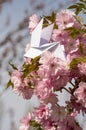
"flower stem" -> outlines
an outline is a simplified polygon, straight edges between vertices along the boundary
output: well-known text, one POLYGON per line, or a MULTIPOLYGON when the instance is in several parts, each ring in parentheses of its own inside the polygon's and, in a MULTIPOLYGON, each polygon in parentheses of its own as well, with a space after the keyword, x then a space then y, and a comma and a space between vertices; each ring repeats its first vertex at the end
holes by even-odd
POLYGON ((69 83, 75 88, 75 85, 70 81, 69 83))
POLYGON ((68 89, 64 87, 63 89, 65 90, 70 94, 72 94, 68 89))

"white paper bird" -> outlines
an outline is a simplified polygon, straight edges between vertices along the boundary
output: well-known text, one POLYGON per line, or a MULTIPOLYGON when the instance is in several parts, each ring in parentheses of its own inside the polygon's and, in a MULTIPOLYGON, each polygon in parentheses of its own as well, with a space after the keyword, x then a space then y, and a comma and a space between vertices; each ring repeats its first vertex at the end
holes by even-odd
POLYGON ((31 58, 35 58, 35 57, 40 55, 48 50, 53 53, 54 56, 57 57, 62 58, 60 59, 65 60, 64 50, 62 50, 62 48, 60 44, 58 43, 60 42, 50 42, 50 40, 53 29, 54 24, 52 24, 48 26, 43 29, 42 30, 43 23, 43 19, 42 19, 32 33, 31 38, 31 44, 30 49, 26 52, 24 56, 27 57, 31 58))

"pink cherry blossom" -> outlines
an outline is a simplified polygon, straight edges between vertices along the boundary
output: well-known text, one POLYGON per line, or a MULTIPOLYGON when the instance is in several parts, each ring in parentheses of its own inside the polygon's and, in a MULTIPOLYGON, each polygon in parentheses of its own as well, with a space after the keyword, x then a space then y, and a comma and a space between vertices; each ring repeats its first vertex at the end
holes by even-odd
POLYGON ((22 81, 21 76, 22 78, 22 73, 20 71, 16 70, 15 69, 12 73, 11 78, 11 80, 14 85, 14 87, 19 86, 21 85, 22 81))
POLYGON ((69 67, 67 63, 58 58, 54 57, 52 53, 48 52, 44 53, 41 57, 39 62, 41 65, 39 67, 38 72, 39 78, 43 80, 44 79, 45 79, 49 80, 52 87, 56 89, 58 89, 66 85, 66 84, 69 80, 69 67))
POLYGON ((12 73, 11 80, 14 86, 13 89, 14 92, 19 94, 20 95, 25 99, 30 99, 32 97, 33 91, 30 87, 29 89, 29 85, 28 87, 26 82, 29 82, 25 80, 27 79, 25 79, 23 82, 22 77, 22 73, 20 71, 16 70, 15 69, 12 73))
MULTIPOLYGON (((55 93, 51 93, 49 97, 50 98, 45 99, 44 102, 46 104, 50 103, 52 105, 56 104, 58 102, 58 98, 56 94, 55 93)), ((41 102, 42 102, 42 101, 41 100, 41 102)))
MULTIPOLYGON (((66 57, 66 61, 63 60, 58 57, 55 57, 51 51, 47 51, 40 55, 40 59, 36 63, 34 59, 29 58, 25 58, 25 61, 21 69, 21 71, 17 70, 13 70, 11 77, 11 81, 13 84, 13 90, 14 92, 19 94, 20 95, 25 99, 29 99, 35 94, 39 100, 40 105, 34 109, 33 113, 32 111, 32 117, 30 113, 21 120, 21 125, 19 129, 20 130, 29 130, 32 128, 36 129, 35 127, 41 128, 44 130, 82 130, 80 126, 76 121, 76 116, 81 112, 86 113, 86 61, 85 63, 86 57, 86 38, 84 25, 77 20, 76 17, 75 13, 70 11, 66 9, 58 13, 57 13, 55 21, 53 24, 58 26, 58 29, 54 27, 50 39, 50 44, 52 44, 52 42, 59 42, 64 48, 64 52, 66 57), (61 92, 62 95, 64 90, 71 95, 70 96, 69 100, 65 100, 63 99, 65 102, 65 106, 60 104, 58 101, 59 97, 58 92, 61 92), (31 65, 28 69, 24 67, 31 65), (34 122, 31 124, 30 120, 34 122), (27 73, 26 74, 25 78, 24 76, 25 73, 27 73), (70 32, 73 31, 75 32, 70 32), (78 61, 76 60, 79 59, 78 61)), ((35 29, 39 22, 39 17, 35 14, 30 17, 29 28, 31 34, 34 29, 35 29)), ((30 44, 27 44, 25 51, 26 53, 30 48, 30 44)), ((51 18, 49 17, 44 18, 50 22, 47 18, 51 18)))
POLYGON ((20 120, 21 124, 21 125, 19 129, 20 130, 29 130, 29 123, 31 119, 32 118, 30 112, 28 115, 24 117, 20 120))
POLYGON ((61 29, 56 30, 58 29, 54 29, 52 35, 52 39, 53 41, 57 41, 58 42, 59 41, 62 45, 63 43, 63 45, 68 43, 70 41, 69 32, 65 31, 61 29))
POLYGON ((35 120, 39 123, 43 124, 49 117, 50 115, 50 111, 48 107, 45 105, 44 104, 40 105, 37 109, 36 107, 34 114, 35 116, 35 120))
POLYGON ((43 64, 48 65, 53 61, 55 57, 54 56, 50 51, 45 51, 47 52, 43 53, 39 61, 40 64, 43 64))
POLYGON ((55 126, 51 125, 48 123, 45 127, 45 129, 43 130, 57 130, 57 128, 55 126))
MULTIPOLYGON (((52 40, 55 41, 60 42, 60 44, 64 45, 65 51, 66 57, 67 55, 67 59, 69 62, 72 54, 72 58, 75 54, 75 53, 79 53, 80 56, 80 52, 79 47, 80 43, 83 43, 83 49, 84 48, 86 48, 85 44, 84 44, 85 43, 81 41, 81 38, 82 36, 83 38, 82 39, 84 39, 84 37, 82 35, 82 34, 77 35, 73 38, 70 32, 70 30, 66 30, 64 29, 71 28, 71 27, 79 30, 80 30, 82 26, 76 19, 75 16, 74 12, 70 12, 69 10, 65 10, 61 11, 61 12, 57 14, 56 21, 57 26, 58 24, 58 29, 54 29, 52 35, 52 40)), ((82 40, 84 41, 86 40, 82 40)))
POLYGON ((79 102, 81 102, 86 108, 86 83, 84 82, 80 82, 79 84, 79 88, 76 89, 75 94, 79 102))
POLYGON ((35 93, 39 99, 43 100, 48 98, 52 91, 52 87, 50 83, 50 81, 45 79, 46 80, 40 81, 38 82, 38 86, 37 84, 35 91, 34 89, 35 93))
POLYGON ((35 28, 39 22, 39 19, 37 15, 35 14, 33 14, 30 18, 29 25, 30 33, 32 33, 32 32, 35 28))
POLYGON ((76 20, 74 16, 75 16, 75 13, 70 11, 66 9, 67 10, 62 10, 61 12, 57 14, 56 23, 58 26, 58 28, 64 29, 70 27, 74 27, 72 26, 79 27, 80 25, 80 23, 76 20))
POLYGON ((86 76, 86 62, 80 64, 78 64, 78 68, 81 74, 86 76))
POLYGON ((58 129, 59 130, 82 130, 78 123, 76 121, 72 116, 68 116, 65 118, 64 119, 62 122, 59 122, 58 129))
POLYGON ((57 106, 54 104, 54 106, 53 104, 51 108, 52 112, 51 114, 52 120, 54 120, 56 122, 60 121, 58 120, 62 121, 66 116, 65 107, 61 107, 57 106))

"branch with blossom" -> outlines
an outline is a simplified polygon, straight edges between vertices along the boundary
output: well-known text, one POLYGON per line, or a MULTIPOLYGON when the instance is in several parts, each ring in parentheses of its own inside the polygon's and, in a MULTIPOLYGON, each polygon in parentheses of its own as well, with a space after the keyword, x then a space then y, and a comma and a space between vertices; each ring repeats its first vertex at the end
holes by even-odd
MULTIPOLYGON (((14 92, 19 94, 20 95, 25 99, 29 99, 30 100, 34 93, 36 95, 40 103, 38 107, 34 109, 33 113, 28 113, 28 115, 21 119, 21 125, 19 129, 20 130, 34 130, 32 129, 41 130, 63 130, 61 129, 70 130, 82 130, 81 126, 79 124, 76 119, 76 116, 82 111, 84 115, 86 112, 86 29, 85 25, 76 13, 72 12, 67 9, 58 13, 52 12, 53 13, 49 16, 43 16, 44 20, 43 24, 43 28, 47 27, 51 23, 55 24, 54 25, 53 30, 50 40, 50 44, 52 44, 52 40, 54 42, 59 42, 61 43, 59 44, 64 46, 66 61, 54 56, 53 52, 49 51, 47 51, 36 57, 32 59, 30 58, 25 58, 25 61, 20 70, 17 68, 12 64, 11 65, 13 69, 14 70, 10 73, 11 77, 7 85, 7 87, 12 86, 14 92), (64 93, 63 92, 65 89, 70 95, 70 99, 68 100, 62 99, 65 101, 65 105, 63 105, 63 106, 59 104, 59 97, 58 92, 64 93), (67 85, 69 82, 69 86, 67 85)), ((31 35, 33 31, 37 26, 40 20, 36 14, 35 14, 30 17, 29 27, 31 35)), ((80 2, 75 5, 69 7, 75 9, 75 6, 84 4, 85 0, 80 0, 80 2)), ((26 48, 26 53, 30 48, 30 44, 28 44, 26 48)), ((78 14, 80 10, 79 9, 78 14)), ((84 5, 83 8, 85 7, 84 5)))

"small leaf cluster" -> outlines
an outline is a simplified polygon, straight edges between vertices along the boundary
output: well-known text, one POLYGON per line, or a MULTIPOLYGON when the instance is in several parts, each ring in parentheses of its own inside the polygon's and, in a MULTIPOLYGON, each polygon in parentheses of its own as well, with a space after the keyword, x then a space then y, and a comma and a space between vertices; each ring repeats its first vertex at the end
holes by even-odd
POLYGON ((38 70, 40 64, 39 63, 40 56, 38 56, 33 59, 31 59, 31 63, 29 64, 24 63, 22 67, 23 77, 24 78, 28 76, 33 70, 34 72, 38 70))
MULTIPOLYGON (((13 89, 14 87, 14 86, 11 80, 12 79, 10 79, 7 84, 7 87, 5 88, 9 88, 11 86, 13 89)), ((11 66, 13 70, 18 70, 18 69, 14 64, 10 63, 10 67, 11 66)), ((11 72, 9 72, 10 77, 11 76, 11 72)))
POLYGON ((80 29, 72 27, 64 29, 67 31, 68 30, 70 34, 71 37, 74 38, 80 34, 81 33, 80 29))
POLYGON ((34 120, 31 120, 30 123, 30 127, 31 125, 32 129, 39 130, 44 130, 40 127, 42 126, 34 120))
POLYGON ((5 88, 9 88, 11 86, 13 89, 14 87, 14 86, 11 80, 12 79, 10 79, 7 84, 7 87, 5 88))
POLYGON ((78 64, 78 63, 82 63, 86 62, 86 56, 81 56, 83 57, 74 58, 70 63, 70 69, 71 69, 75 68, 78 64))
POLYGON ((44 20, 43 27, 47 27, 49 24, 54 23, 54 29, 58 29, 58 26, 55 21, 56 21, 56 12, 53 11, 50 16, 44 16, 44 20))
MULTIPOLYGON (((28 75, 31 76, 29 75, 33 70, 35 73, 38 69, 40 64, 39 63, 40 56, 37 57, 36 56, 33 60, 32 58, 30 64, 28 64, 24 63, 22 66, 21 73, 22 71, 22 77, 23 79, 27 77, 28 75)), ((9 88, 11 85, 12 89, 14 86, 11 80, 12 79, 10 79, 7 84, 7 88, 9 88)), ((18 70, 17 66, 16 68, 15 65, 10 63, 10 67, 11 66, 13 70, 18 70)), ((9 72, 10 77, 11 76, 11 72, 9 72)), ((30 85, 30 81, 29 84, 28 82, 29 86, 33 87, 30 85)), ((30 77, 29 76, 29 78, 30 78, 30 77)))
POLYGON ((81 1, 77 3, 68 7, 68 9, 74 9, 75 11, 76 16, 77 15, 82 11, 85 15, 86 13, 86 0, 79 0, 81 1))
POLYGON ((75 36, 79 36, 80 33, 83 37, 86 35, 86 28, 84 27, 85 28, 80 28, 70 27, 63 30, 68 31, 69 31, 71 38, 73 38, 73 39, 77 37, 75 36))

